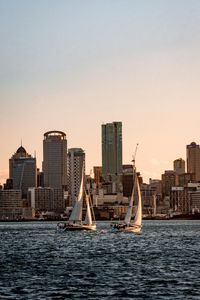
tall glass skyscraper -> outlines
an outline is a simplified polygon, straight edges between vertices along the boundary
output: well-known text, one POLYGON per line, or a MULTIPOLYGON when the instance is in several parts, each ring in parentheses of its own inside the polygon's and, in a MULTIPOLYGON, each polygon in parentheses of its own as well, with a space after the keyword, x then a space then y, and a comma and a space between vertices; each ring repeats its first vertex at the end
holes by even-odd
POLYGON ((27 197, 28 188, 31 187, 36 187, 36 158, 34 158, 29 154, 28 154, 24 148, 24 147, 20 146, 17 150, 15 154, 9 159, 9 178, 12 179, 13 185, 13 189, 20 189, 22 192, 22 197, 25 198, 27 197))
POLYGON ((62 189, 66 190, 67 184, 67 145, 66 134, 61 131, 49 131, 44 134, 43 147, 43 162, 44 182, 44 186, 47 187, 62 189))
POLYGON ((102 174, 105 182, 110 182, 114 185, 113 186, 112 192, 117 192, 121 190, 122 174, 122 122, 114 122, 112 123, 102 124, 102 174))

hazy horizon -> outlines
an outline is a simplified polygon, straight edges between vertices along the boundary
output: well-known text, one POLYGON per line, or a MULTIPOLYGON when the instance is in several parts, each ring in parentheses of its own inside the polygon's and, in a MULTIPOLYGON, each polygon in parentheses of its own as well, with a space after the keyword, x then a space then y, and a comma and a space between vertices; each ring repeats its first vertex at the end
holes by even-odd
POLYGON ((0 183, 3 184, 8 176, 9 158, 15 153, 21 142, 28 153, 32 154, 36 151, 37 165, 41 170, 43 133, 52 130, 58 130, 66 132, 69 148, 78 147, 84 149, 86 154, 86 169, 88 174, 94 165, 101 165, 101 124, 116 121, 122 121, 123 145, 123 164, 130 163, 137 143, 139 143, 137 155, 137 167, 146 182, 151 178, 160 179, 163 171, 173 169, 173 161, 178 158, 186 159, 186 145, 192 142, 200 143, 199 123, 200 95, 199 87, 200 65, 199 55, 200 49, 200 1, 196 0, 107 0, 61 0, 57 2, 52 0, 30 1, 21 0, 17 1, 0 0, 0 101, 1 109, 0 126, 1 130, 0 183))

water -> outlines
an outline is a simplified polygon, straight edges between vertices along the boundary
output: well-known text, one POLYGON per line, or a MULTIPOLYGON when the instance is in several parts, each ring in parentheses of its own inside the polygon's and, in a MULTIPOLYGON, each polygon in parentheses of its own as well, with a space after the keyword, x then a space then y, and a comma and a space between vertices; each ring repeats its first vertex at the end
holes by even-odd
POLYGON ((0 223, 0 299, 33 299, 37 300, 52 299, 146 299, 200 299, 200 279, 199 275, 200 265, 200 221, 145 221, 143 228, 143 234, 138 236, 130 233, 110 233, 109 222, 99 222, 97 232, 67 232, 57 233, 56 228, 56 223, 51 222, 9 223, 0 223))

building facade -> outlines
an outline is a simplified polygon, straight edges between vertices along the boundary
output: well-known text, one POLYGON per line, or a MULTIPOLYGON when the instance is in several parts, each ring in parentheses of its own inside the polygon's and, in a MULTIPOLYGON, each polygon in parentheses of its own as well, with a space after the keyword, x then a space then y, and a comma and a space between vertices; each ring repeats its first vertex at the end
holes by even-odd
POLYGON ((104 181, 108 183, 109 181, 112 185, 112 191, 113 193, 118 192, 122 192, 122 122, 114 122, 112 123, 103 124, 102 127, 102 174, 104 181))
POLYGON ((198 182, 200 181, 200 146, 198 145, 194 142, 192 142, 189 146, 188 144, 186 149, 187 153, 187 173, 191 173, 194 174, 194 179, 197 183, 198 182))
POLYGON ((176 178, 175 172, 172 170, 166 170, 164 174, 162 174, 162 193, 163 197, 168 196, 169 198, 171 191, 172 187, 175 186, 176 178))
POLYGON ((174 160, 173 164, 174 166, 174 171, 177 175, 184 174, 185 172, 185 160, 184 160, 181 158, 174 160))
POLYGON ((67 145, 66 134, 61 131, 49 131, 44 134, 43 147, 43 163, 44 183, 44 187, 48 187, 61 189, 66 190, 67 186, 67 145))
POLYGON ((65 202, 64 195, 64 191, 61 189, 56 189, 45 187, 47 188, 38 187, 40 188, 30 188, 29 190, 28 197, 30 204, 32 212, 32 217, 36 217, 40 215, 40 213, 45 212, 63 213, 66 207, 65 202))
POLYGON ((9 177, 12 181, 12 188, 15 189, 20 189, 22 192, 22 197, 25 198, 27 197, 28 188, 31 187, 36 187, 37 185, 37 175, 36 158, 34 158, 29 154, 28 154, 24 148, 24 147, 20 146, 17 150, 15 154, 9 159, 9 177))
POLYGON ((133 185, 133 166, 131 165, 123 165, 123 175, 122 179, 123 187, 123 195, 127 197, 130 197, 132 193, 133 185))
POLYGON ((23 211, 22 200, 22 194, 21 190, 17 190, 11 189, 13 190, 0 190, 0 219, 3 220, 14 220, 22 218, 23 211))
POLYGON ((72 148, 68 150, 68 156, 67 154, 68 160, 68 189, 71 205, 73 206, 74 203, 77 197, 79 192, 82 175, 82 171, 84 167, 84 176, 85 174, 85 153, 83 149, 79 148, 72 148))
POLYGON ((94 179, 95 184, 96 182, 96 187, 99 188, 101 187, 102 181, 102 167, 100 166, 95 166, 93 167, 94 179))

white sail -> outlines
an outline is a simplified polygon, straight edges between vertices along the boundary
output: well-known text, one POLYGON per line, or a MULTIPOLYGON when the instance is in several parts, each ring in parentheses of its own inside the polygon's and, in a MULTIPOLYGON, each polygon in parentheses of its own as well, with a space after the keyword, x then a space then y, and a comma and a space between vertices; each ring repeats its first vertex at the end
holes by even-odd
POLYGON ((133 206, 134 199, 135 189, 136 178, 136 174, 135 173, 135 178, 133 186, 131 198, 129 204, 129 205, 124 221, 127 225, 129 225, 131 221, 133 206))
POLYGON ((141 193, 139 183, 138 178, 136 178, 136 182, 138 194, 138 202, 136 214, 133 222, 133 225, 140 226, 141 226, 142 222, 142 208, 141 193))
POLYGON ((90 196, 86 195, 86 214, 85 219, 83 224, 86 224, 91 225, 92 223, 92 218, 90 205, 89 201, 89 197, 90 196))
POLYGON ((82 213, 83 197, 83 182, 84 176, 82 171, 81 185, 80 183, 80 185, 79 194, 74 206, 71 214, 69 220, 70 222, 81 221, 82 219, 82 213))

